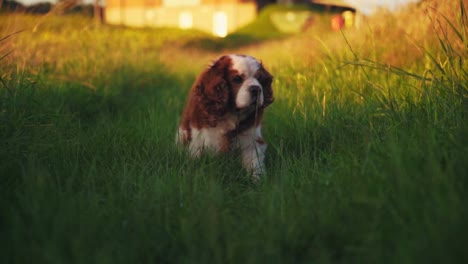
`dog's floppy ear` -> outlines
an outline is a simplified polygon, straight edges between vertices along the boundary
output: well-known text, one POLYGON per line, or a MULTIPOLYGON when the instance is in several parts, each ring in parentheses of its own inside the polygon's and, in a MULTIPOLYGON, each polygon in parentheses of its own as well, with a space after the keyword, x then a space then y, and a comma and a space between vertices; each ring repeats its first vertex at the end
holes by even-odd
POLYGON ((217 120, 227 112, 229 101, 229 87, 226 79, 225 79, 229 66, 230 60, 228 56, 223 56, 201 74, 197 82, 196 89, 196 95, 199 101, 199 104, 204 106, 203 110, 208 118, 208 122, 210 126, 216 126, 217 120))
POLYGON ((263 88, 264 102, 263 106, 264 108, 271 104, 274 100, 272 85, 273 77, 264 67, 261 63, 260 71, 259 69, 259 75, 258 79, 261 84, 263 88))

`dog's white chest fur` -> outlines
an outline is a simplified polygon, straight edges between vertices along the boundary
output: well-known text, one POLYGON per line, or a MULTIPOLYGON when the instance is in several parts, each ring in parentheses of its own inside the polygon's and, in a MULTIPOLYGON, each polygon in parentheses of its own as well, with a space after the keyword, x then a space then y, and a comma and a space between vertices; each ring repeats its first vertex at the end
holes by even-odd
MULTIPOLYGON (((244 131, 233 138, 229 142, 225 142, 227 131, 225 127, 219 126, 221 127, 205 128, 200 129, 192 128, 191 131, 191 140, 187 146, 190 154, 194 158, 198 158, 203 152, 214 153, 223 152, 222 146, 225 144, 231 144, 227 147, 231 150, 239 149, 241 151, 242 159, 242 163, 245 168, 252 173, 255 180, 258 180, 260 176, 264 174, 265 170, 263 162, 267 145, 263 141, 261 133, 261 126, 253 127, 244 131)), ((183 135, 189 133, 182 128, 179 128, 177 142, 181 142, 183 135)))

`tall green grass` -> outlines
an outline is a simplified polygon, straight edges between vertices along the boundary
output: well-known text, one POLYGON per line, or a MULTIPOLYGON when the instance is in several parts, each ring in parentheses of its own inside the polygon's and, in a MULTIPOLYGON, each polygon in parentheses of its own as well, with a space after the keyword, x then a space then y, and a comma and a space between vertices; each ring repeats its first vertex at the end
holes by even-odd
MULTIPOLYGON (((37 23, 34 17, 1 15, 0 38, 21 30, 26 30, 0 42, 0 57, 14 51, 1 60, 0 119, 0 243, 2 263, 22 262, 51 263, 133 263, 137 262, 174 263, 425 263, 429 262, 460 263, 466 259, 465 247, 468 233, 467 186, 467 103, 466 48, 466 15, 465 8, 460 1, 461 7, 445 27, 443 16, 434 17, 435 33, 420 45, 421 54, 396 66, 379 60, 388 57, 375 29, 316 36, 309 32, 282 42, 228 52, 248 52, 261 58, 273 74, 276 100, 265 116, 264 135, 268 143, 266 163, 268 174, 261 185, 252 185, 236 156, 206 157, 194 161, 174 146, 175 133, 188 90, 198 71, 220 54, 178 48, 199 37, 199 33, 170 30, 137 30, 100 26, 78 17, 48 17, 33 31, 37 23), (299 44, 308 48, 284 51, 280 46, 299 44)), ((401 52, 413 49, 401 41, 401 52)))

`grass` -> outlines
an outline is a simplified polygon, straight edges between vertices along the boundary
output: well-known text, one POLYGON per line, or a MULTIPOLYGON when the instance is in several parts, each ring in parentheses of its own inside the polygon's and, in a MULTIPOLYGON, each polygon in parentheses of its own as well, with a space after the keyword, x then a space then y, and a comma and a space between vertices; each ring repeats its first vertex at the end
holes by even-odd
MULTIPOLYGON (((277 99, 265 115, 264 135, 268 143, 266 163, 268 175, 261 185, 253 185, 247 177, 235 155, 223 157, 206 157, 194 162, 174 146, 175 133, 188 89, 199 71, 220 53, 183 47, 198 37, 200 33, 163 29, 136 30, 99 25, 80 17, 45 17, 38 23, 37 17, 1 14, 0 37, 11 36, 0 41, 0 88, 0 254, 2 263, 137 263, 146 262, 169 263, 461 263, 467 260, 465 249, 468 235, 467 178, 467 70, 466 8, 462 2, 431 8, 434 2, 428 1, 407 12, 422 12, 412 24, 378 20, 359 30, 326 34, 318 30, 251 47, 240 47, 227 51, 247 53, 260 57, 275 76, 274 87, 277 99), (422 33, 405 35, 403 31, 414 28, 422 33)), ((408 13, 393 15, 404 18, 408 13)))

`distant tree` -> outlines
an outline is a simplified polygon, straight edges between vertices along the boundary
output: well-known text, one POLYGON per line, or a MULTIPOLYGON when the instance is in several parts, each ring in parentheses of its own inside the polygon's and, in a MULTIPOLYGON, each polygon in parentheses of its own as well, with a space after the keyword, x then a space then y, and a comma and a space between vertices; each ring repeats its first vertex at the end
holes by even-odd
POLYGON ((50 3, 48 2, 44 2, 42 3, 38 3, 30 5, 26 7, 26 12, 36 14, 45 14, 51 11, 53 7, 54 6, 50 3))
POLYGON ((7 1, 0 0, 0 10, 2 10, 8 12, 23 12, 26 10, 25 6, 20 3, 16 1, 5 0, 7 1))
POLYGON ((257 0, 258 8, 258 10, 260 10, 264 7, 269 4, 273 4, 276 3, 276 0, 257 0))
POLYGON ((50 12, 58 15, 62 15, 66 13, 68 11, 79 5, 84 1, 81 0, 58 0, 57 4, 52 8, 54 9, 50 12))

